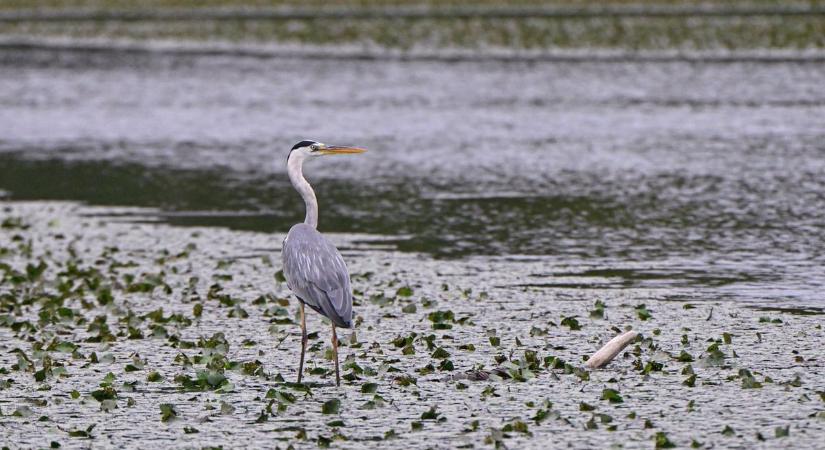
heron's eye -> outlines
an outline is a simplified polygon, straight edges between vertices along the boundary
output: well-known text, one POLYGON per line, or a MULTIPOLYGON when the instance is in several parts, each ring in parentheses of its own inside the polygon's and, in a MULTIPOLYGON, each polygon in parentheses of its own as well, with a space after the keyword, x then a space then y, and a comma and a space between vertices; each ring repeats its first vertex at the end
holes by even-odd
POLYGON ((313 152, 318 150, 319 148, 320 147, 316 144, 312 144, 310 147, 310 150, 313 151, 313 152))

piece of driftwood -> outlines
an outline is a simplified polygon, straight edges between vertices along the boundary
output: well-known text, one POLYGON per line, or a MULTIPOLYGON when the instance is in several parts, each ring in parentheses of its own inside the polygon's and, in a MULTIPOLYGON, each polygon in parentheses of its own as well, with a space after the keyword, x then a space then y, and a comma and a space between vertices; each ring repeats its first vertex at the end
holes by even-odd
MULTIPOLYGON (((638 336, 637 332, 631 330, 615 337, 608 342, 588 359, 584 366, 589 369, 603 368, 609 363, 638 336)), ((460 373, 452 373, 442 381, 455 381, 459 380, 476 381, 487 381, 491 379, 510 379, 511 375, 508 371, 501 368, 496 368, 489 370, 481 370, 475 369, 460 373)))
POLYGON ((631 330, 617 336, 612 339, 589 358, 585 364, 585 367, 592 369, 600 368, 604 367, 608 364, 626 347, 638 336, 637 332, 631 330))

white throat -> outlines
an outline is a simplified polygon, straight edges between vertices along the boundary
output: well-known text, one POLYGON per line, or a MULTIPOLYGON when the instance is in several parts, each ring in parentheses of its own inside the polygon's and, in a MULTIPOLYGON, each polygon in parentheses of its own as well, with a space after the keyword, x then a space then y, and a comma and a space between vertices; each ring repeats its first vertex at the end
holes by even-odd
POLYGON ((306 210, 305 223, 313 228, 317 228, 318 220, 318 203, 313 189, 303 175, 302 170, 303 163, 307 156, 304 152, 299 150, 291 152, 287 164, 288 174, 291 182, 294 187, 299 193, 305 202, 306 210))

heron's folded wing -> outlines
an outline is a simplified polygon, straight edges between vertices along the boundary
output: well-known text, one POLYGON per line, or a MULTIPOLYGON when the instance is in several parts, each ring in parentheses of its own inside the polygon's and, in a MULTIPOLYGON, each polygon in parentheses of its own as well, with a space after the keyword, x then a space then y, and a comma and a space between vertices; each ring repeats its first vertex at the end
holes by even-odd
POLYGON ((320 302, 321 313, 334 322, 338 326, 344 328, 351 328, 352 307, 351 292, 347 289, 338 288, 328 291, 324 291, 318 288, 326 297, 326 301, 320 302))
POLYGON ((340 252, 316 230, 306 226, 296 226, 291 230, 283 246, 283 255, 284 274, 291 290, 309 306, 332 320, 340 327, 351 327, 352 302, 349 273, 340 252))

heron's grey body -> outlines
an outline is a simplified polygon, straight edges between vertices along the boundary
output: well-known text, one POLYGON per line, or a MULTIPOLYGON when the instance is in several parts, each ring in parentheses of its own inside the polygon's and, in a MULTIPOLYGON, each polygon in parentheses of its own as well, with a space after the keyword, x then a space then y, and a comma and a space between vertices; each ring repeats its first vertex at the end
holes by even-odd
POLYGON ((349 274, 345 263, 339 251, 320 233, 316 229, 305 223, 300 223, 292 227, 283 243, 282 257, 284 274, 289 288, 302 302, 317 312, 327 317, 338 327, 347 328, 352 327, 352 297, 349 274))
POLYGON ((302 171, 303 163, 308 157, 340 153, 359 153, 364 151, 360 148, 329 146, 313 141, 301 141, 293 147, 287 161, 287 170, 290 180, 305 202, 306 212, 304 223, 293 225, 283 243, 282 250, 283 270, 288 286, 301 302, 302 347, 297 381, 301 381, 307 338, 304 304, 332 320, 332 341, 335 364, 336 384, 340 384, 339 366, 338 361, 336 327, 350 328, 352 324, 352 296, 349 273, 340 252, 317 230, 318 218, 318 205, 314 191, 304 177, 302 171))

